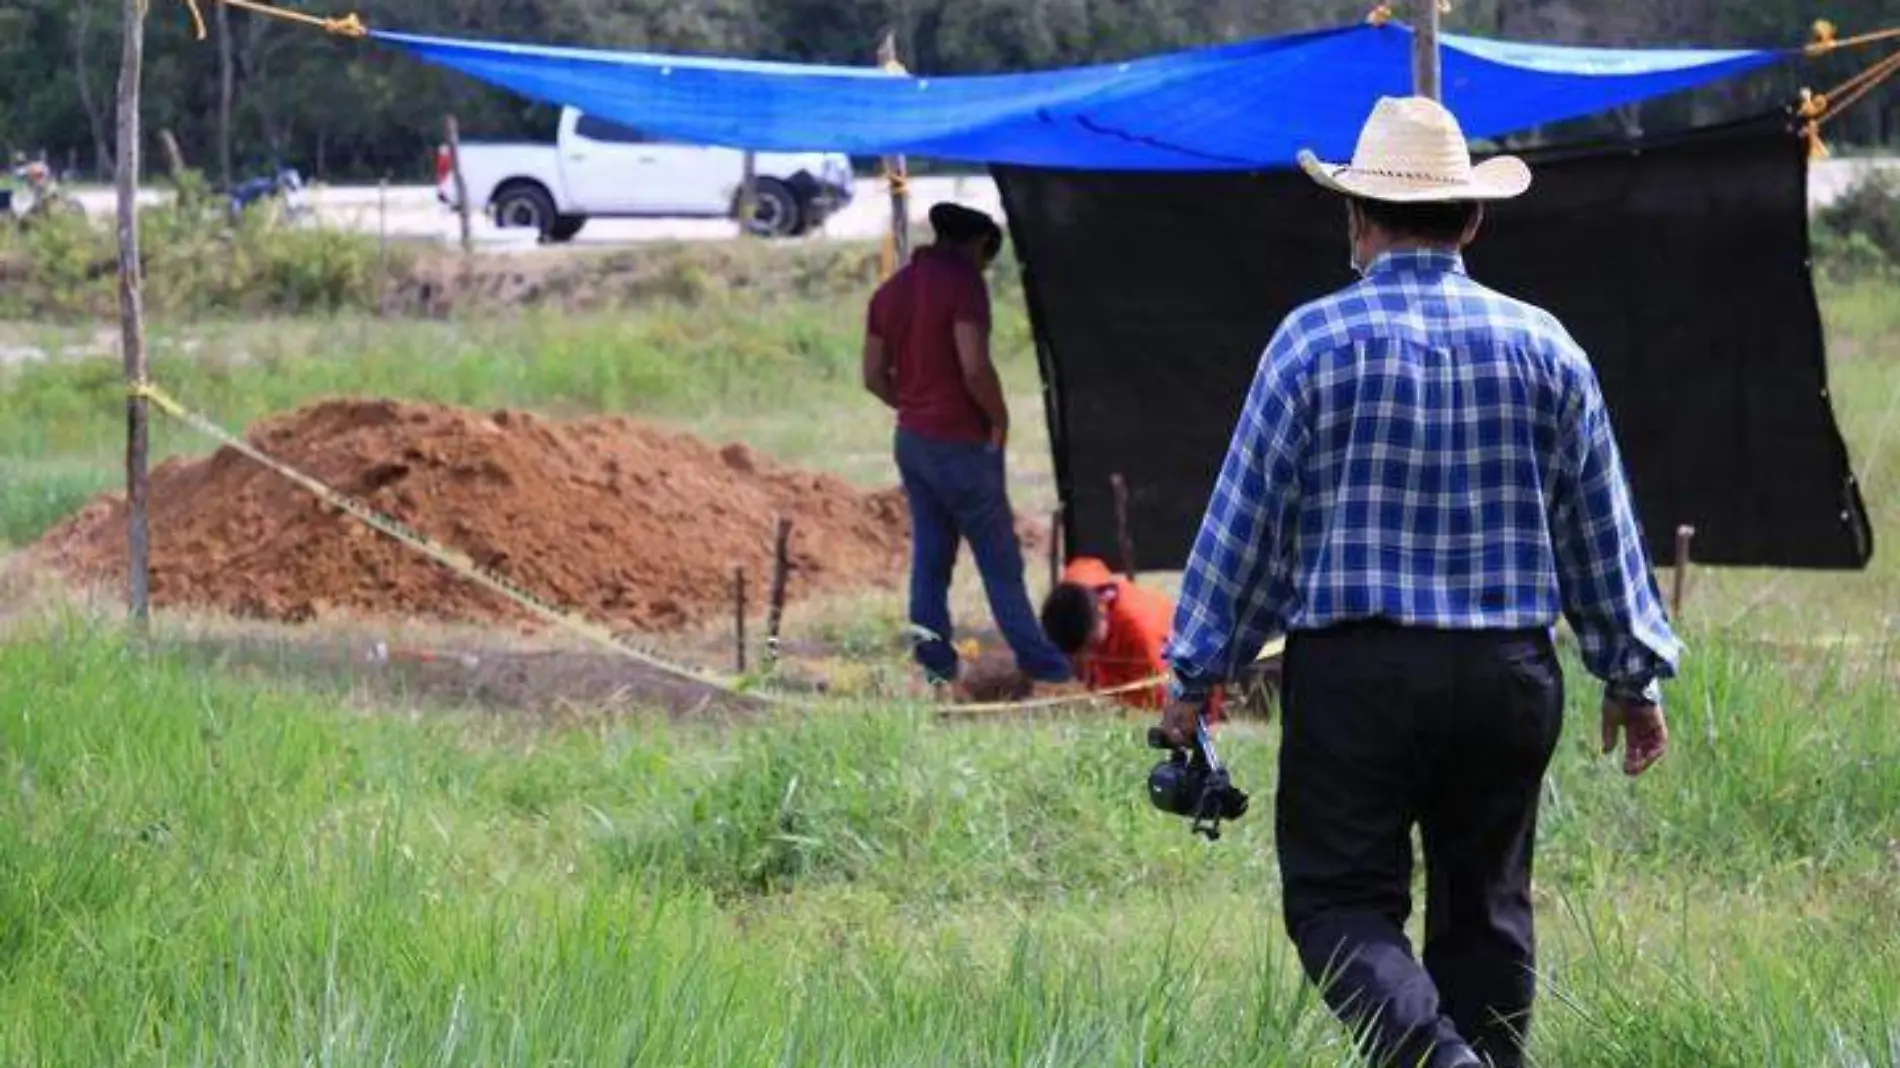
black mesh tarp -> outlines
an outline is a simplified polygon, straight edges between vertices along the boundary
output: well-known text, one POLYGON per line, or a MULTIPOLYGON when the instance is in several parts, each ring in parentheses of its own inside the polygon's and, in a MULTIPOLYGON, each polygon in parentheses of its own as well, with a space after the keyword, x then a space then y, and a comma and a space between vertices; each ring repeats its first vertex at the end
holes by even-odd
MULTIPOLYGON (((1537 178, 1531 194, 1494 210, 1466 261, 1478 280, 1554 311, 1588 352, 1599 372, 1655 562, 1672 562, 1677 525, 1694 525, 1693 558, 1722 565, 1849 569, 1864 566, 1873 551, 1871 533, 1827 394, 1822 328, 1810 271, 1807 225, 1807 147, 1781 116, 1659 139, 1528 153, 1537 178)), ((1238 175, 1170 175, 995 169, 1024 276, 1045 383, 1068 550, 1120 561, 1111 475, 1127 480, 1130 530, 1140 570, 1176 570, 1183 566, 1260 353, 1279 320, 1296 305, 1350 282, 1343 205, 1294 170, 1238 175)))

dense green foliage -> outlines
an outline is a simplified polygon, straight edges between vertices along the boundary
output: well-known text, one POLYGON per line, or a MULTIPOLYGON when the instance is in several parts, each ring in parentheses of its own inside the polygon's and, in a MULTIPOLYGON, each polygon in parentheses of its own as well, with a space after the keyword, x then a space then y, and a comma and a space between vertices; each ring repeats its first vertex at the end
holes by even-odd
POLYGON ((1868 274, 1881 275, 1900 267, 1900 179, 1885 171, 1870 171, 1855 182, 1840 199, 1815 214, 1816 259, 1824 270, 1837 277, 1868 274))
MULTIPOLYGON (((876 41, 892 30, 906 61, 919 72, 952 73, 1039 68, 1350 22, 1370 11, 1371 0, 1292 0, 1269 4, 1222 0, 522 0, 285 0, 285 5, 322 14, 360 13, 371 25, 408 31, 606 47, 632 47, 869 64, 876 41)), ((211 25, 208 39, 196 42, 183 0, 153 0, 149 21, 144 115, 149 131, 173 130, 192 163, 221 175, 221 71, 230 72, 230 156, 240 177, 276 156, 308 173, 328 177, 426 177, 445 113, 457 112, 470 136, 499 137, 546 133, 550 112, 463 78, 437 72, 392 51, 202 2, 211 25)), ((120 4, 114 0, 14 0, 0 10, 0 148, 46 154, 57 164, 95 175, 112 156, 120 4)), ((1557 42, 1620 45, 1796 45, 1806 38, 1811 20, 1823 14, 1848 32, 1900 23, 1900 0, 1840 0, 1821 9, 1791 0, 1666 0, 1636 5, 1613 0, 1456 0, 1446 26, 1454 31, 1557 42)), ((1827 88, 1870 60, 1863 52, 1739 81, 1643 108, 1639 120, 1650 128, 1690 117, 1701 120, 1791 100, 1799 84, 1827 88)), ((1833 132, 1847 143, 1891 142, 1900 132, 1900 101, 1890 94, 1866 101, 1833 132)), ((1633 112, 1597 123, 1631 123, 1633 112)))

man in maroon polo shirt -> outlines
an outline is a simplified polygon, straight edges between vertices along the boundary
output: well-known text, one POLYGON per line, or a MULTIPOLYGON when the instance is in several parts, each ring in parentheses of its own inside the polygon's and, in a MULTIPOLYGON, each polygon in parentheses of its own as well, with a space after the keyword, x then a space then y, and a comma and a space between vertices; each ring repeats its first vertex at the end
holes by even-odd
POLYGON ((948 599, 960 539, 969 541, 991 609, 1024 674, 1040 686, 1073 689, 1070 663, 1044 634, 1031 605, 1023 577, 1023 559, 1006 490, 1004 457, 1009 425, 1007 405, 989 353, 990 300, 983 273, 1001 250, 1003 232, 985 213, 943 202, 929 212, 935 241, 877 290, 869 306, 863 361, 864 387, 897 413, 895 456, 911 513, 913 537, 909 619, 921 632, 914 655, 934 683, 955 683, 959 672, 948 599))

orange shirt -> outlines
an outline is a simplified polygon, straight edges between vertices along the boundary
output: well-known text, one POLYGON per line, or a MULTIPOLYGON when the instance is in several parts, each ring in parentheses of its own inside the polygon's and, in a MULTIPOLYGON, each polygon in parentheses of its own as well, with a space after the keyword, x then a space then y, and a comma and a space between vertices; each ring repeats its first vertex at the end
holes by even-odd
MULTIPOLYGON (((1171 629, 1176 604, 1161 591, 1131 583, 1123 576, 1111 573, 1101 560, 1083 556, 1071 562, 1065 569, 1063 579, 1095 589, 1111 585, 1117 594, 1106 607, 1107 635, 1100 647, 1084 651, 1078 659, 1081 679, 1090 689, 1108 689, 1166 675, 1169 669, 1162 653, 1171 629)), ((1118 696, 1126 704, 1159 709, 1165 701, 1165 681, 1159 681, 1153 686, 1118 696)))
MULTIPOLYGON (((1107 609, 1107 633, 1102 646, 1079 655, 1079 680, 1092 690, 1103 690, 1157 678, 1155 685, 1117 696, 1119 701, 1135 707, 1159 709, 1166 703, 1166 677, 1170 670, 1163 653, 1171 630, 1176 607, 1173 600, 1157 589, 1135 585, 1124 576, 1111 572, 1102 560, 1091 557, 1078 557, 1066 566, 1062 579, 1094 589, 1112 585, 1117 595, 1107 609)), ((1210 723, 1223 721, 1224 689, 1217 686, 1210 696, 1207 712, 1210 723)))

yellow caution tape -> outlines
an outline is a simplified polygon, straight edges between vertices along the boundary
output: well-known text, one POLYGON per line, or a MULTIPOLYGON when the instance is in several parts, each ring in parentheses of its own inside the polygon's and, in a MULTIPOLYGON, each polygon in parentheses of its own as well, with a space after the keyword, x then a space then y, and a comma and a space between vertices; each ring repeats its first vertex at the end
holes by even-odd
MULTIPOLYGON (((146 400, 165 413, 220 442, 403 545, 425 555, 460 576, 485 587, 557 627, 646 666, 731 695, 775 705, 816 707, 816 702, 797 695, 744 689, 736 680, 677 663, 631 645, 606 628, 578 614, 556 606, 474 562, 467 554, 441 545, 411 527, 341 493, 310 476, 278 460, 185 405, 152 382, 129 385, 128 396, 146 400)), ((957 715, 1036 710, 1137 692, 1167 681, 1164 675, 1112 688, 1028 701, 973 703, 950 706, 940 711, 957 715)), ((1278 655, 1283 644, 1277 640, 1262 650, 1261 659, 1278 655)))

